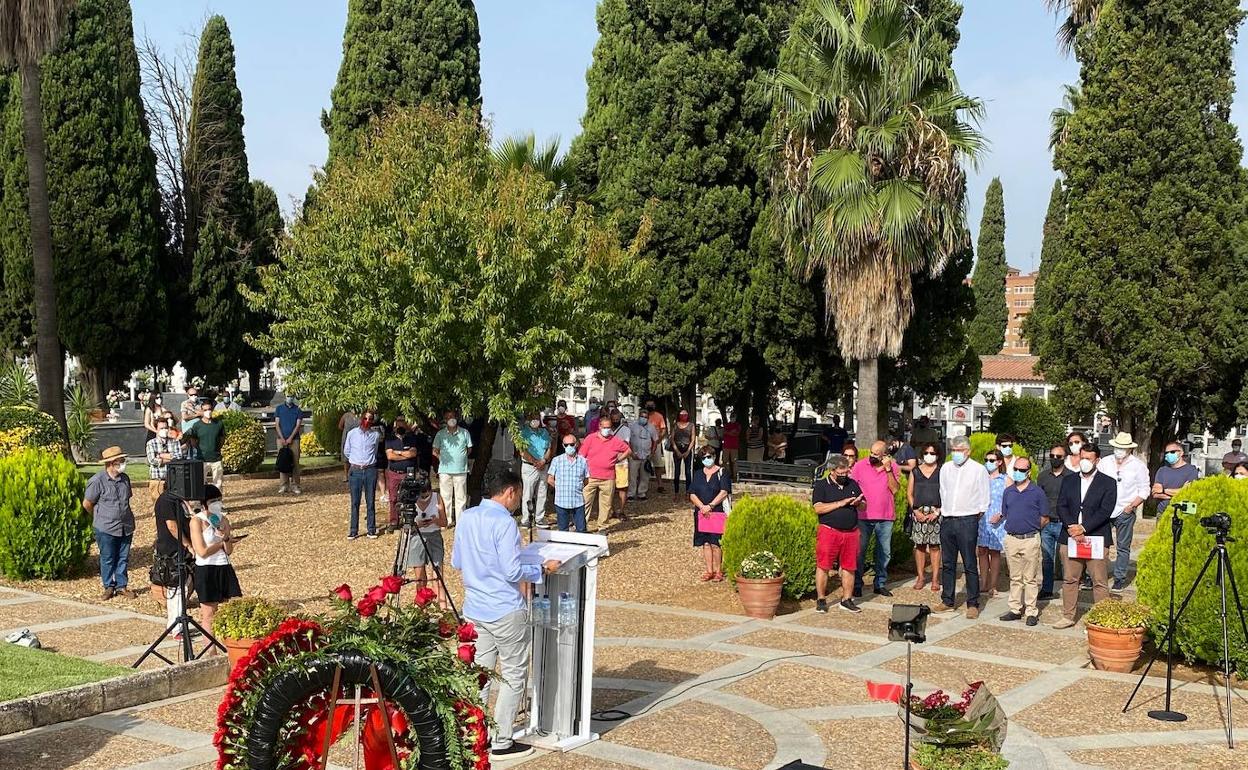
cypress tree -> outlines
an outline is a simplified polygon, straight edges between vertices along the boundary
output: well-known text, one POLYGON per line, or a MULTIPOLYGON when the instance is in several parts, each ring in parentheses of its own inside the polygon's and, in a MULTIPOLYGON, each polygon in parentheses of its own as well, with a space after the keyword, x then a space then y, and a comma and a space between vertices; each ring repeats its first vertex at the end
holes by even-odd
MULTIPOLYGON (((655 278, 633 315, 613 331, 613 348, 624 386, 629 392, 690 397, 693 386, 702 386, 722 400, 738 398, 747 387, 744 379, 763 368, 760 352, 749 343, 756 324, 746 307, 773 307, 779 296, 749 304, 747 295, 752 265, 751 236, 765 201, 766 184, 758 168, 771 109, 763 84, 764 75, 775 66, 780 42, 798 4, 792 0, 707 0, 650 4, 605 0, 598 8, 599 37, 588 76, 588 105, 581 134, 573 143, 569 157, 576 177, 572 194, 587 195, 607 211, 617 212, 627 233, 647 214, 654 228, 646 250, 655 278)), ((751 389, 765 397, 770 378, 755 376, 751 389)))
POLYGON ((26 192, 27 173, 22 141, 20 86, 15 75, 8 74, 0 76, 0 154, 0 336, 0 346, 11 352, 26 352, 28 343, 33 345, 33 296, 32 291, 33 269, 30 241, 30 228, 26 192))
POLYGON ((1023 334, 1029 341, 1033 339, 1041 323, 1040 319, 1048 312, 1048 278, 1061 254, 1061 232, 1065 218, 1065 199, 1062 183, 1059 178, 1054 183, 1044 223, 1040 265, 1037 271, 1033 309, 1024 320, 1023 334))
MULTIPOLYGON (((48 153, 48 171, 60 339, 67 351, 79 358, 90 393, 101 402, 108 380, 150 360, 162 344, 167 306, 165 289, 157 274, 166 258, 154 155, 140 90, 139 68, 129 4, 123 0, 82 0, 71 14, 60 47, 44 59, 42 102, 48 153)), ((7 162, 4 188, 5 334, 24 326, 29 295, 29 226, 25 208, 25 170, 7 162)), ((14 114, 6 111, 5 144, 20 134, 14 114)), ((15 102, 8 109, 21 110, 15 102)))
POLYGON ((251 251, 255 237, 254 193, 249 174, 243 131, 242 97, 236 82, 234 45, 225 18, 214 15, 202 32, 193 89, 187 153, 184 161, 187 178, 185 248, 192 261, 189 300, 193 308, 193 349, 184 352, 183 360, 189 370, 216 382, 233 380, 252 348, 244 341, 250 315, 239 288, 250 284, 253 267, 251 251))
POLYGON ((480 39, 477 16, 472 0, 350 0, 343 44, 343 58, 331 98, 332 110, 322 113, 322 125, 329 137, 329 157, 354 152, 360 131, 389 106, 412 106, 426 102, 474 106, 480 103, 480 39))
MULTIPOLYGON (((255 238, 251 245, 246 286, 256 291, 260 289, 258 269, 276 263, 278 243, 284 237, 285 225, 276 193, 271 186, 261 180, 252 180, 253 208, 255 214, 255 238)), ((259 372, 264 360, 264 355, 249 344, 239 365, 241 369, 248 372, 250 388, 254 391, 258 388, 259 372)), ((268 332, 273 316, 249 305, 246 331, 250 338, 258 337, 268 332)))
POLYGON ((1005 255, 1005 217, 1003 199, 1003 188, 999 178, 994 178, 987 190, 978 241, 977 255, 972 280, 976 311, 970 327, 972 346, 979 355, 995 355, 1001 352, 1008 318, 1008 310, 1005 297, 1005 283, 1008 268, 1005 255))
POLYGON ((1081 63, 1082 101, 1069 120, 1067 140, 1056 150, 1055 165, 1064 177, 1067 204, 1059 251, 1046 280, 1047 310, 1035 326, 1040 364, 1069 407, 1086 410, 1099 401, 1148 453, 1153 439, 1183 434, 1196 417, 1224 425, 1236 416, 1228 410, 1209 415, 1207 401, 1239 381, 1246 355, 1238 330, 1245 309, 1242 256, 1233 249, 1232 234, 1243 212, 1242 151, 1229 117, 1234 87, 1231 51, 1242 16, 1237 0, 1118 0, 1103 7, 1094 31, 1076 40, 1076 55, 1081 63))

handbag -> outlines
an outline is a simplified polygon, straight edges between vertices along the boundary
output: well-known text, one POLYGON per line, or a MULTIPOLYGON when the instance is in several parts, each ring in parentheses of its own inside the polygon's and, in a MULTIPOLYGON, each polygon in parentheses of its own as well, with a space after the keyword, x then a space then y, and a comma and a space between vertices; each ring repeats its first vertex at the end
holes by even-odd
MULTIPOLYGON (((731 513, 733 505, 731 493, 729 493, 722 502, 721 504, 725 517, 731 513)), ((722 467, 718 474, 720 481, 721 487, 722 489, 722 477, 723 471, 722 467)))
MULTIPOLYGON (((178 583, 178 556, 155 553, 152 565, 149 571, 149 581, 154 585, 165 587, 176 587, 178 583)), ((188 576, 193 575, 194 562, 190 555, 184 551, 182 558, 187 570, 188 576)))
POLYGON ((293 473, 295 463, 294 460, 293 450, 288 446, 282 446, 278 451, 275 463, 276 470, 280 473, 285 474, 293 473))
POLYGON ((698 532, 706 534, 723 534, 726 522, 727 514, 718 512, 711 512, 706 514, 697 514, 697 526, 698 532))

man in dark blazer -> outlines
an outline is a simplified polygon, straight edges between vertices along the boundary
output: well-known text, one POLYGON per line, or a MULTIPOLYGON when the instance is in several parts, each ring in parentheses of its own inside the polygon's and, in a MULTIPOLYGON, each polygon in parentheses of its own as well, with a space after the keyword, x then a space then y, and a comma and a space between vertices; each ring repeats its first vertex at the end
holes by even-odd
POLYGON ((1057 542, 1063 556, 1064 578, 1062 591, 1063 605, 1063 618, 1052 626, 1058 629, 1074 627, 1081 581, 1086 569, 1092 580, 1094 602, 1109 598, 1107 554, 1112 543, 1113 529, 1111 519, 1117 499, 1117 486, 1114 478, 1096 470, 1099 450, 1095 443, 1086 443, 1080 448, 1079 473, 1069 475, 1063 480, 1058 499, 1058 514, 1064 527, 1057 542), (1100 559, 1080 559, 1068 557, 1067 542, 1072 538, 1078 540, 1086 537, 1103 537, 1105 549, 1100 559))

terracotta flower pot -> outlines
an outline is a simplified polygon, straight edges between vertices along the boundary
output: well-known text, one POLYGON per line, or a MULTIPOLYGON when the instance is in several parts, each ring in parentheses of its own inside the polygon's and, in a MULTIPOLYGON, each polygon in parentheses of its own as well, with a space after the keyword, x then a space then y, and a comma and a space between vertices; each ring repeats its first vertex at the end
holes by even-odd
POLYGON ((1140 656, 1145 635, 1145 628, 1108 628, 1086 623, 1089 653, 1094 666, 1098 670, 1123 673, 1129 673, 1140 656))
POLYGON ((763 619, 770 619, 774 618, 781 596, 784 579, 783 575, 777 578, 759 579, 751 579, 740 577, 736 578, 738 595, 748 616, 763 619))
POLYGON ((250 638, 240 639, 220 638, 219 640, 226 648, 231 671, 239 660, 248 653, 249 649, 259 640, 250 638))

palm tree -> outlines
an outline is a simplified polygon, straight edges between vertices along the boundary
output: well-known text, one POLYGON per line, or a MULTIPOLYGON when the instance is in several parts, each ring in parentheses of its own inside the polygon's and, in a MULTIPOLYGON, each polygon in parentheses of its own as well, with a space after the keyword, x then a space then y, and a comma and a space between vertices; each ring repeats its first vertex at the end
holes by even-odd
POLYGON ((1064 85, 1063 105, 1051 112, 1051 130, 1049 142, 1049 150, 1055 150, 1066 142, 1069 136, 1069 121, 1081 103, 1082 93, 1080 85, 1064 85))
POLYGON ((941 12, 921 19, 904 0, 819 0, 815 24, 794 32, 801 50, 790 69, 776 73, 771 80, 781 123, 780 161, 774 178, 777 232, 792 265, 806 279, 822 280, 829 320, 834 322, 843 357, 858 363, 858 444, 874 441, 878 428, 879 357, 897 357, 913 311, 912 275, 920 271, 939 276, 948 257, 969 242, 965 222, 965 173, 961 164, 976 159, 985 141, 969 122, 982 116, 982 103, 958 90, 940 30, 951 23, 941 12))
POLYGON ((54 278, 50 214, 46 162, 46 144, 42 119, 40 58, 54 48, 61 36, 63 24, 77 0, 0 0, 0 65, 17 68, 21 83, 23 138, 28 177, 28 201, 33 259, 37 375, 39 394, 39 408, 54 417, 62 430, 66 430, 63 390, 63 355, 58 334, 56 290, 54 278))
POLYGON ((1057 33, 1059 48, 1063 53, 1070 53, 1081 30, 1095 25, 1101 11, 1111 0, 1044 0, 1047 7, 1059 16, 1067 14, 1057 33))
POLYGON ((572 180, 571 168, 565 155, 561 155, 559 148, 560 138, 555 136, 539 148, 533 132, 526 135, 509 137, 501 142, 494 150, 494 159, 501 169, 521 170, 526 169, 537 172, 553 184, 556 189, 556 198, 562 197, 572 180))

